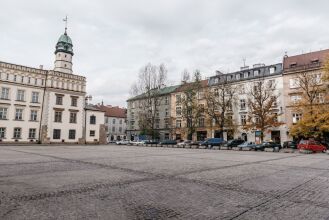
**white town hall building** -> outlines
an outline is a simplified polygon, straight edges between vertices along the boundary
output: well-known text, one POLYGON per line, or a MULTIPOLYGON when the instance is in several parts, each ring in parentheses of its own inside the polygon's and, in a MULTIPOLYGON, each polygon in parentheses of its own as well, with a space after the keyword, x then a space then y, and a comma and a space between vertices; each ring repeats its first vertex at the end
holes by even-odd
POLYGON ((44 70, 41 65, 40 68, 34 68, 3 62, 0 61, 0 143, 72 143, 105 143, 106 139, 104 124, 104 113, 96 109, 86 107, 86 77, 73 74, 72 67, 73 47, 72 41, 65 28, 65 33, 61 35, 56 45, 54 70, 44 70))

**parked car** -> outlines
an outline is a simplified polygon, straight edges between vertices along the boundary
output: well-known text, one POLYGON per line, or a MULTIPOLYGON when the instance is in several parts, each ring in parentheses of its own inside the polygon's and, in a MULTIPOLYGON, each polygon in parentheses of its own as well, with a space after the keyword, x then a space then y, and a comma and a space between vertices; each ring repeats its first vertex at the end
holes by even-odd
POLYGON ((130 143, 130 141, 126 140, 119 140, 121 141, 116 141, 116 144, 119 145, 129 145, 130 143))
POLYGON ((175 140, 166 140, 162 141, 158 144, 165 145, 176 145, 177 143, 177 141, 175 140))
POLYGON ((279 150, 281 149, 281 145, 277 143, 273 142, 264 142, 255 146, 255 150, 258 151, 256 150, 264 151, 265 148, 273 148, 273 149, 277 148, 279 150))
POLYGON ((189 145, 193 142, 190 140, 187 140, 177 143, 178 146, 182 146, 189 145))
POLYGON ((189 145, 194 146, 198 146, 202 143, 204 142, 202 141, 191 141, 189 144, 189 145))
POLYGON ((298 145, 298 149, 307 150, 309 150, 315 152, 324 152, 328 149, 326 147, 319 142, 318 141, 310 140, 301 140, 298 145))
POLYGON ((283 144, 283 148, 288 148, 297 149, 297 143, 294 141, 285 141, 283 144))
POLYGON ((245 142, 241 144, 236 147, 243 149, 244 148, 250 148, 250 150, 253 149, 255 149, 256 145, 254 142, 245 142))
POLYGON ((144 143, 145 145, 152 144, 159 144, 159 142, 155 140, 145 140, 144 143))
POLYGON ((225 141, 221 138, 210 138, 206 140, 199 145, 201 146, 205 146, 209 148, 212 148, 214 146, 219 146, 223 144, 224 142, 225 141))
POLYGON ((244 143, 244 140, 240 139, 232 139, 234 140, 229 140, 228 142, 224 144, 224 147, 228 147, 230 148, 237 147, 239 145, 244 143))
POLYGON ((132 141, 131 144, 137 146, 144 145, 145 141, 132 141))

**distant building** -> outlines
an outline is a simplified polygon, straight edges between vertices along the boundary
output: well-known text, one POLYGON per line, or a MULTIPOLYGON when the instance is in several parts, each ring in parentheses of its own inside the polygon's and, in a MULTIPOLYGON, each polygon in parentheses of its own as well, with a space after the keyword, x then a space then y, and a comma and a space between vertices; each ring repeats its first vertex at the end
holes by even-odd
MULTIPOLYGON (((175 91, 179 86, 170 86, 160 90, 158 95, 160 96, 159 101, 158 105, 159 105, 157 112, 152 112, 156 114, 155 123, 155 130, 159 136, 158 135, 158 139, 163 140, 172 138, 172 129, 171 124, 172 126, 171 109, 172 104, 171 97, 171 93, 175 91)), ((142 131, 139 124, 140 120, 140 115, 143 111, 141 103, 146 100, 144 94, 131 98, 127 100, 128 104, 127 115, 127 136, 129 140, 137 140, 141 138, 146 138, 141 135, 142 131)))
POLYGON ((98 105, 95 107, 105 112, 105 116, 104 120, 105 128, 107 136, 107 140, 110 141, 125 140, 127 137, 126 130, 127 128, 126 124, 127 118, 127 109, 125 108, 121 108, 117 106, 106 105, 106 106, 102 105, 98 105))

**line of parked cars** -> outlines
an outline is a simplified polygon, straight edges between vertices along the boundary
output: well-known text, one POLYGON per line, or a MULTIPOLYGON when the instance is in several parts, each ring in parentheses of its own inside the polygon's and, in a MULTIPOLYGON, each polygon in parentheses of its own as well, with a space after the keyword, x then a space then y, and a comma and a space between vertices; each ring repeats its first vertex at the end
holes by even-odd
POLYGON ((327 144, 321 143, 317 141, 311 140, 302 140, 298 143, 294 141, 287 141, 283 143, 283 146, 277 143, 269 141, 266 141, 260 144, 257 144, 253 142, 250 142, 239 139, 230 140, 225 142, 222 138, 210 138, 203 141, 195 141, 187 140, 179 142, 175 140, 165 140, 160 142, 155 140, 130 141, 126 140, 116 141, 116 145, 133 145, 137 146, 146 145, 177 145, 178 147, 193 146, 203 146, 210 149, 216 146, 226 147, 228 149, 237 148, 241 150, 248 150, 263 151, 267 148, 271 148, 275 151, 278 151, 283 148, 297 149, 310 151, 315 152, 324 152, 329 149, 327 144))

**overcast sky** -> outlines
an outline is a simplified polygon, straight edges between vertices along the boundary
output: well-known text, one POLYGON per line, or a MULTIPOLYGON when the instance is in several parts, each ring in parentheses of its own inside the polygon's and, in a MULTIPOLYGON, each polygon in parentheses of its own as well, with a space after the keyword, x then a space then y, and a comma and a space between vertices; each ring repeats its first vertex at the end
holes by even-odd
POLYGON ((243 64, 243 58, 246 58, 246 64, 250 66, 256 63, 271 64, 281 62, 285 51, 290 55, 322 49, 329 48, 329 0, 276 0, 270 1, 258 0, 149 0, 33 0, 0 0, 0 61, 35 67, 41 64, 48 69, 53 69, 55 43, 64 31, 64 24, 62 20, 67 14, 69 18, 68 33, 74 43, 73 72, 87 77, 87 92, 94 97, 93 103, 103 100, 107 104, 125 106, 132 82, 136 79, 140 68, 149 62, 156 64, 164 63, 168 69, 168 78, 172 84, 180 82, 182 69, 200 69, 204 76, 212 76, 217 69, 225 72, 238 70, 243 64))

